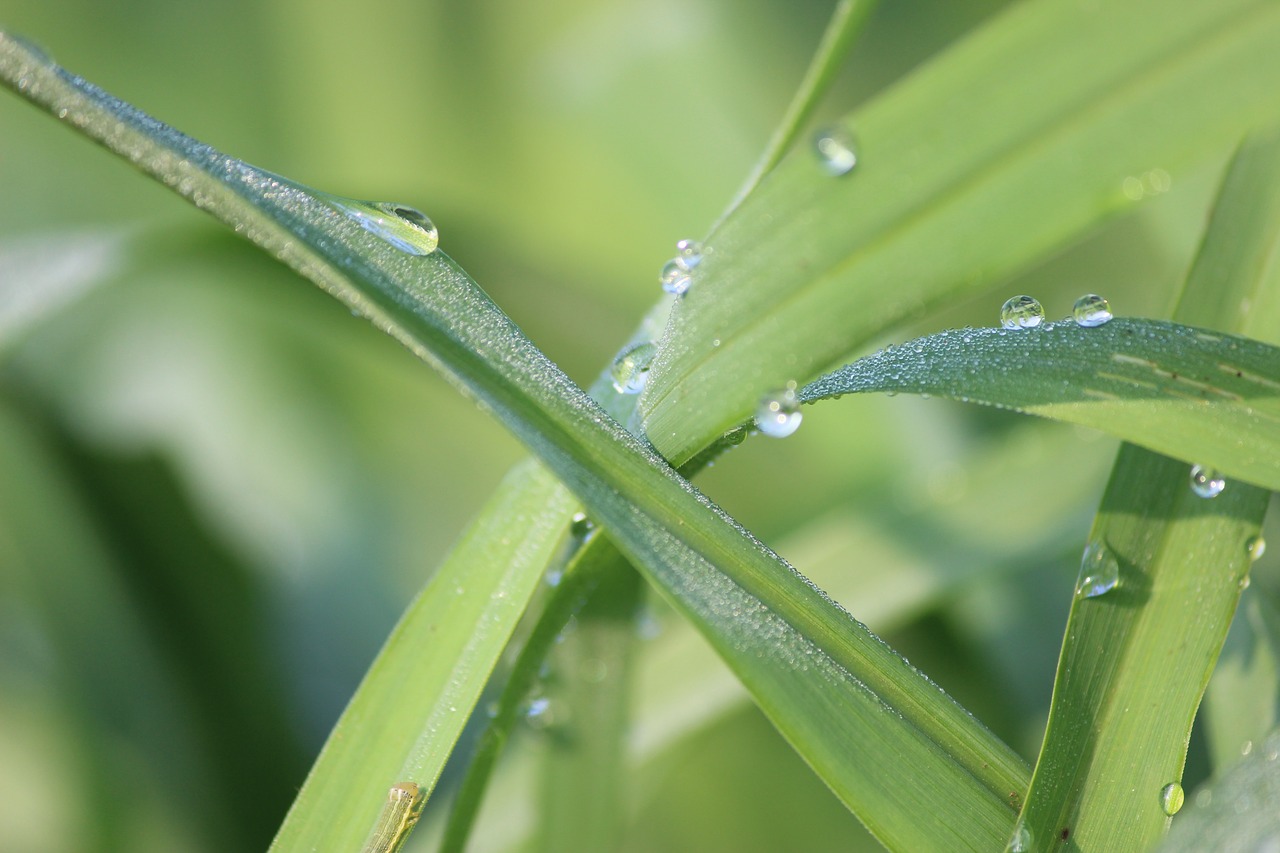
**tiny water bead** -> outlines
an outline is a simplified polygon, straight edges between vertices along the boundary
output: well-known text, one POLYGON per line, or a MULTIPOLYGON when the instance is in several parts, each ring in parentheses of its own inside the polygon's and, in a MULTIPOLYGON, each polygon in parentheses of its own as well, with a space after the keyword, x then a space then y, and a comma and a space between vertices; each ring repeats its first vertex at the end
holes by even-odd
POLYGON ((814 138, 814 150, 824 171, 833 176, 840 176, 849 173, 857 163, 857 158, 853 136, 845 127, 836 125, 819 131, 814 138))
POLYGON ((775 438, 785 438, 794 433, 799 427, 803 418, 797 393, 795 382, 789 382, 785 388, 769 393, 762 398, 755 414, 755 423, 758 430, 765 435, 775 438))
POLYGON ((699 265, 703 258, 702 244, 692 239, 682 239, 676 243, 677 254, 674 260, 687 271, 691 271, 699 265))
POLYGON ((639 394, 644 388, 658 347, 652 342, 641 342, 624 348, 615 358, 610 369, 610 376, 613 386, 618 393, 627 394, 639 394))
POLYGON ((673 258, 664 264, 660 274, 660 282, 663 290, 677 296, 681 296, 686 293, 692 283, 692 279, 689 269, 678 259, 673 258))
POLYGON ((1002 328, 1010 330, 1032 328, 1039 326, 1045 320, 1045 312, 1041 304, 1031 296, 1020 295, 1009 299, 1002 306, 1000 317, 1002 328))
POLYGON ((1226 484, 1225 479, 1219 472, 1206 466, 1194 465, 1190 472, 1190 483, 1192 491, 1201 498, 1213 498, 1219 495, 1224 489, 1226 484))
POLYGON ((437 249, 439 241, 438 231, 430 219, 420 211, 405 205, 383 202, 363 202, 330 196, 325 200, 367 230, 401 251, 409 254, 422 256, 431 254, 437 249))
POLYGON ((1266 542, 1262 535, 1258 534, 1249 538, 1246 543, 1246 549, 1250 562, 1255 562, 1265 554, 1266 548, 1266 542))
POLYGON ((1182 808, 1185 798, 1184 790, 1179 782, 1173 782, 1164 786, 1160 793, 1161 807, 1166 815, 1173 816, 1182 808))
POLYGON ((1095 327, 1103 325, 1113 318, 1108 301, 1103 297, 1096 294, 1087 294, 1077 299, 1073 307, 1073 318, 1076 324, 1083 327, 1095 327))
POLYGON ((1103 595, 1116 587, 1119 582, 1119 564, 1117 558, 1104 541, 1098 540, 1089 544, 1083 555, 1078 583, 1076 589, 1077 595, 1083 598, 1093 598, 1103 595))

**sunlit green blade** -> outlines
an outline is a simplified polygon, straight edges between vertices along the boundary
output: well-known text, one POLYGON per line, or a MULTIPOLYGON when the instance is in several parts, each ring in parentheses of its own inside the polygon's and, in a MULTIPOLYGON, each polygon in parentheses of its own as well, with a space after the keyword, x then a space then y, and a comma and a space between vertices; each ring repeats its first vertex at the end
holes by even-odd
MULTIPOLYGON (((1080 584, 1068 621, 1044 743, 1019 824, 1031 838, 1026 850, 1052 850, 1065 833, 1082 848, 1147 849, 1161 837, 1181 795, 1181 777, 1192 722, 1228 631, 1252 563, 1249 540, 1258 535, 1270 495, 1264 490, 1233 481, 1217 496, 1192 487, 1185 464, 1127 444, 1121 450, 1085 551, 1080 584), (1118 584, 1111 589, 1105 567, 1118 568, 1118 584)), ((1266 213, 1280 201, 1280 183, 1255 179, 1280 167, 1280 141, 1263 138, 1242 147, 1224 183, 1210 227, 1175 314, 1239 330, 1280 331, 1280 316, 1259 317, 1239 311, 1266 287, 1274 232, 1265 240, 1237 241, 1236 234, 1266 233, 1266 213), (1226 257, 1219 250, 1225 240, 1239 250, 1226 257)))
POLYGON ((988 287, 1037 262, 1171 180, 1175 190, 1194 165, 1225 154, 1247 128, 1280 114, 1280 7, 1266 0, 1109 2, 1083 8, 1074 0, 1036 0, 1012 5, 1004 14, 858 111, 847 121, 859 144, 859 164, 847 175, 830 178, 804 149, 781 163, 707 242, 707 254, 677 310, 642 403, 646 432, 666 457, 679 463, 748 415, 761 394, 790 380, 804 381, 855 352, 880 330, 943 297, 988 287))
MULTIPOLYGON (((1008 795, 1024 788, 1028 772, 1019 758, 934 685, 684 481, 648 446, 624 431, 539 352, 444 253, 416 254, 366 231, 337 202, 241 163, 183 136, 65 72, 12 37, 0 36, 0 80, 164 181, 363 312, 485 406, 548 465, 610 532, 622 552, 698 626, 737 672, 766 713, 829 786, 892 848, 987 850, 1006 836, 1014 821, 1008 795)), ((304 794, 284 828, 276 849, 297 849, 296 839, 321 824, 351 832, 366 809, 370 823, 387 791, 383 784, 371 791, 325 770, 326 809, 304 794), (339 788, 360 796, 336 797, 339 788)), ((460 703, 449 718, 426 722, 457 729, 466 707, 460 703)), ((425 764, 432 755, 410 754, 409 767, 425 764)), ((524 504, 527 492, 498 498, 524 504)))
POLYGON ((1162 853, 1266 853, 1280 848, 1280 731, 1275 731, 1253 749, 1250 754, 1223 778, 1199 792, 1158 850, 1162 853))
POLYGON ((1280 488, 1280 348, 1237 336, 1160 321, 1117 319, 1095 328, 1084 328, 1069 320, 1030 329, 976 329, 945 331, 889 348, 834 371, 801 390, 801 400, 811 401, 865 391, 908 392, 1000 406, 1096 428, 1155 451, 1217 468, 1231 477, 1271 488, 1280 488))

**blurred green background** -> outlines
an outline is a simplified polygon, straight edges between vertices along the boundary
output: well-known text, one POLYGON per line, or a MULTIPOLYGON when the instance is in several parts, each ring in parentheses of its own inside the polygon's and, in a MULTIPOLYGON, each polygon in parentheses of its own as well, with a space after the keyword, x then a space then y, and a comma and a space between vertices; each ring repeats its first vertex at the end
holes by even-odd
MULTIPOLYGON (((0 852, 264 849, 334 720, 400 612, 521 449, 503 431, 384 335, 163 189, 11 96, 0 105, 0 852)), ((815 0, 499 0, 490 3, 302 0, 52 0, 43 4, 0 0, 0 24, 35 40, 71 70, 220 150, 330 192, 419 206, 440 226, 443 245, 577 382, 588 385, 659 294, 655 274, 677 238, 702 235, 734 194, 798 83, 833 5, 815 0)), ((1030 758, 1037 750, 1078 554, 1115 448, 1098 435, 930 400, 847 399, 814 411, 792 441, 749 440, 700 481, 712 496, 831 591, 1030 758)), ((653 604, 637 684, 629 850, 843 850, 874 846, 748 704, 700 641, 653 604)), ((1005 295, 1032 291, 1058 316, 1086 289, 1106 293, 1118 313, 1164 317, 1191 254, 1218 171, 1211 168, 1001 290, 939 314, 924 307, 893 339, 957 324, 991 325, 1005 295)), ((853 109, 1003 6, 993 0, 909 0, 881 4, 820 114, 828 118, 853 109)), ((477 849, 518 845, 526 830, 538 736, 530 733, 506 762, 489 800, 477 849)))

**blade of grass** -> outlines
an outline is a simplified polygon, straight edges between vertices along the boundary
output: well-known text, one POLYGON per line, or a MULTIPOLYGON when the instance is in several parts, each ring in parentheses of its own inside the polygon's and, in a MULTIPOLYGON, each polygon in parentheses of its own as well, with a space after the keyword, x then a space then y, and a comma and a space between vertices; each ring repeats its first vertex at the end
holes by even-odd
POLYGON ((1221 775, 1240 760, 1245 751, 1258 742, 1280 723, 1280 615, 1271 596, 1255 587, 1245 591, 1205 697, 1203 722, 1208 747, 1215 776, 1221 775))
MULTIPOLYGON (((350 206, 244 164, 193 141, 57 67, 46 57, 9 36, 0 34, 0 78, 19 93, 125 157, 231 225, 376 322, 490 411, 551 468, 613 535, 621 551, 706 635, 751 690, 764 711, 831 788, 892 848, 988 849, 1008 834, 1014 817, 1008 800, 1028 779, 1023 761, 933 684, 683 480, 648 446, 624 431, 537 350, 446 255, 408 253, 371 233, 343 211, 350 206)), ((321 801, 305 788, 277 839, 276 850, 320 844, 351 847, 326 830, 371 824, 386 787, 372 789, 327 770, 308 789, 352 794, 321 801)), ((461 704, 449 715, 448 728, 458 727, 466 706, 461 704)), ((413 769, 430 758, 413 752, 404 764, 413 769)))
MULTIPOLYGON (((1189 488, 1186 465, 1128 444, 1122 448, 1092 531, 1082 574, 1094 570, 1088 555, 1100 548, 1119 564, 1119 586, 1092 597, 1076 596, 1068 620, 1045 739, 1019 824, 1031 836, 1025 850, 1049 850, 1068 837, 1072 848, 1148 849, 1169 827, 1171 789, 1181 798, 1181 777, 1193 720, 1232 620, 1252 562, 1247 542, 1260 531, 1270 495, 1261 489, 1234 482, 1211 500, 1189 488)), ((1175 317, 1190 317, 1240 330, 1280 331, 1280 316, 1263 317, 1241 314, 1239 305, 1275 283, 1271 274, 1280 192, 1280 137, 1261 137, 1242 146, 1229 171, 1175 317), (1223 255, 1223 241, 1239 250, 1223 255), (1259 239, 1238 241, 1243 232, 1259 239)))
POLYGON ((917 393, 1004 407, 1098 429, 1158 452, 1212 466, 1232 477, 1270 488, 1280 488, 1280 348, 1242 337, 1160 321, 1116 319, 1096 328, 1083 328, 1068 320, 1031 329, 973 329, 945 331, 886 349, 823 376, 798 392, 804 402, 869 391, 917 393))
POLYGON ((1225 155, 1247 129, 1280 113, 1280 7, 1265 1, 1133 0, 1082 7, 1074 0, 1020 2, 845 120, 858 140, 859 165, 837 179, 824 174, 807 150, 786 158, 706 242, 706 255, 676 310, 641 403, 645 433, 677 465, 750 414, 761 394, 790 380, 805 380, 854 353, 880 331, 943 297, 975 292, 1030 267, 1137 202, 1125 195, 1125 180, 1150 174, 1178 183, 1191 167, 1225 155))

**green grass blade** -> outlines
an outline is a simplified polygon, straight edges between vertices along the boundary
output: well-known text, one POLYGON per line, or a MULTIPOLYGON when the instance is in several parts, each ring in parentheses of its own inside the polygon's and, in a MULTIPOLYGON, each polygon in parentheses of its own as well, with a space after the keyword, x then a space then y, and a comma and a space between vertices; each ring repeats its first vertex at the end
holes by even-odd
POLYGON ((1250 749, 1280 723, 1280 612, 1276 608, 1274 592, 1261 590, 1256 586, 1244 592, 1203 703, 1205 713, 1202 717, 1210 759, 1215 775, 1219 775, 1238 762, 1245 751, 1250 749))
POLYGON ((1238 336, 1161 321, 1116 318, 1102 326, 1088 329, 1068 320, 1030 329, 973 329, 946 331, 882 350, 816 380, 799 393, 804 402, 868 391, 926 394, 1014 409, 1058 420, 1090 426, 1161 453, 1215 467, 1230 477, 1270 488, 1280 488, 1280 348, 1238 336))
POLYGON ((1247 129, 1280 113, 1280 7, 1265 1, 1135 0, 1099 4, 1084 11, 1075 0, 1038 0, 1011 5, 1006 12, 853 114, 847 121, 858 141, 860 162, 851 173, 835 179, 824 174, 806 150, 785 159, 706 242, 707 254, 676 311, 642 402, 645 430, 665 456, 678 464, 750 414, 761 394, 792 379, 802 382, 848 357, 885 328, 942 298, 986 288, 1044 259, 1107 219, 1139 204, 1125 194, 1125 181, 1161 169, 1178 185, 1193 167, 1225 154, 1247 129))
MULTIPOLYGON (((1020 822, 1032 839, 1025 849, 1050 850, 1066 835, 1080 848, 1148 849, 1166 830, 1173 807, 1166 805, 1170 785, 1180 785, 1191 725, 1230 626, 1252 562, 1249 541, 1259 533, 1269 498, 1267 491, 1236 482, 1211 499, 1199 495, 1188 485, 1186 465, 1128 444, 1122 448, 1092 530, 1083 570, 1097 571, 1088 554, 1101 553, 1118 561, 1119 586, 1092 597, 1076 596, 1069 616, 1044 743, 1020 822)), ((1222 188, 1209 229, 1175 316, 1183 319, 1196 310, 1198 319, 1236 329, 1259 328, 1275 334, 1280 317, 1243 317, 1238 308, 1267 286, 1271 240, 1236 241, 1237 234, 1265 233, 1269 211, 1280 199, 1280 183, 1255 181, 1258 172, 1280 168, 1280 140, 1263 138, 1242 147, 1222 188), (1241 249, 1226 256, 1219 249, 1224 239, 1241 249)))
MULTIPOLYGON (((409 254, 365 230, 329 199, 241 163, 183 136, 76 78, 10 36, 0 36, 0 79, 29 99, 108 146, 227 222, 376 322, 489 410, 548 465, 613 535, 621 551, 700 628, 737 672, 775 724, 833 790, 891 847, 988 850, 1008 834, 1013 818, 1008 795, 1023 789, 1028 774, 1022 761, 938 688, 685 482, 648 446, 624 431, 539 352, 444 253, 409 254)), ((328 814, 300 800, 294 824, 338 821, 353 826, 352 800, 329 795, 337 812, 328 814)), ((387 788, 361 785, 326 769, 323 786, 358 793, 369 805, 369 823, 387 788)), ((276 849, 296 849, 295 830, 288 828, 276 849)), ((389 696, 398 679, 385 672, 389 696)))
POLYGON ((1158 849, 1162 853, 1270 853, 1280 842, 1280 731, 1275 731, 1224 777, 1196 796, 1194 805, 1178 820, 1166 840, 1158 849))

